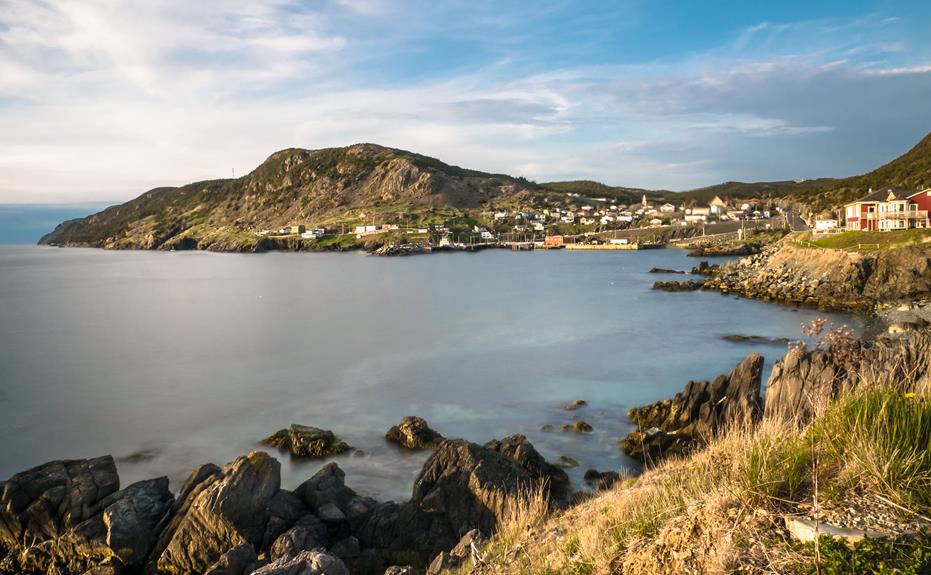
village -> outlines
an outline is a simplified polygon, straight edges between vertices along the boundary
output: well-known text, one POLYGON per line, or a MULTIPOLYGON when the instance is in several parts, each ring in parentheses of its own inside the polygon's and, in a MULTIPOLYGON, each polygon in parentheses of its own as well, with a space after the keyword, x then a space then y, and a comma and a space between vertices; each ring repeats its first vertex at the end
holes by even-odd
POLYGON ((678 238, 704 234, 706 229, 732 232, 740 228, 743 221, 768 228, 775 219, 782 218, 782 209, 770 200, 732 202, 716 195, 707 205, 680 205, 652 202, 644 194, 639 203, 625 204, 606 198, 587 198, 570 192, 562 202, 548 199, 543 205, 480 212, 474 215, 450 214, 447 218, 406 216, 406 223, 389 221, 390 214, 371 215, 361 212, 355 220, 322 226, 291 224, 275 230, 265 229, 254 233, 259 236, 273 238, 297 238, 314 242, 332 241, 336 238, 352 239, 360 243, 387 243, 413 245, 432 250, 471 250, 495 247, 518 249, 640 249, 660 246, 672 230, 678 238), (644 241, 629 232, 653 230, 652 241, 644 241))

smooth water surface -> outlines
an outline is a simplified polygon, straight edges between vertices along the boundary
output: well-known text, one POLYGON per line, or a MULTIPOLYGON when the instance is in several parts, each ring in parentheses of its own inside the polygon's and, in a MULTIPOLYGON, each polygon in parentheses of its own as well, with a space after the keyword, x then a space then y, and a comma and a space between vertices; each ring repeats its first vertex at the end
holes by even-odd
MULTIPOLYGON (((797 338, 800 324, 819 313, 704 292, 672 293, 652 291, 652 267, 688 269, 698 262, 676 249, 633 252, 485 252, 390 258, 351 254, 242 254, 121 252, 33 247, 0 247, 0 479, 51 459, 87 457, 110 453, 116 456, 123 484, 166 473, 176 488, 195 464, 223 463, 260 446, 259 439, 293 422, 331 429, 365 454, 336 457, 354 489, 381 498, 405 499, 427 453, 406 453, 384 442, 384 432, 404 415, 420 415, 447 437, 462 437, 478 442, 523 432, 550 461, 567 454, 582 463, 570 473, 577 482, 585 468, 619 469, 634 465, 619 450, 616 441, 631 429, 626 408, 671 396, 690 379, 706 379, 730 370, 751 350, 765 354, 767 367, 785 352, 784 346, 739 344, 721 340, 726 333, 797 338), (594 434, 582 436, 558 430, 575 415, 594 425, 594 434), (569 413, 561 405, 580 397, 589 407, 569 413), (555 431, 540 432, 543 424, 553 424, 555 431)), ((293 461, 281 454, 284 487, 295 487, 323 464, 318 461, 293 461)), ((856 318, 835 315, 834 321, 859 324, 856 318)))

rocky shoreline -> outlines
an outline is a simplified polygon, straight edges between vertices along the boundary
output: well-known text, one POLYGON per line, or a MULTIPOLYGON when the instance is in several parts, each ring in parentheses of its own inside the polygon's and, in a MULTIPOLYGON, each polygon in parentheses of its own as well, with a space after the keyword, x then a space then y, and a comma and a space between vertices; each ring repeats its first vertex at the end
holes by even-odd
POLYGON ((138 482, 122 489, 112 455, 83 460, 53 461, 14 475, 0 485, 0 573, 119 575, 166 573, 180 574, 243 575, 382 573, 400 567, 434 573, 451 566, 465 539, 472 543, 490 535, 509 500, 541 485, 551 506, 566 506, 570 497, 568 478, 562 469, 547 462, 521 434, 490 442, 483 446, 466 441, 439 439, 406 420, 399 425, 421 438, 416 445, 434 448, 414 484, 411 499, 405 503, 383 502, 361 496, 346 485, 345 475, 336 463, 329 463, 293 491, 280 488, 280 463, 262 451, 239 457, 222 468, 208 463, 193 470, 176 495, 170 492, 165 476, 138 482))

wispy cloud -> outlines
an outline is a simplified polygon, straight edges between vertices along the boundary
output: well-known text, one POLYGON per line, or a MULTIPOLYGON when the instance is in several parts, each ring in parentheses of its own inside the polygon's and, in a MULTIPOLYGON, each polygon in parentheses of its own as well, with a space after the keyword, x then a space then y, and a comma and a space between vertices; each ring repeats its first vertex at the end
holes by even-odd
POLYGON ((779 179, 853 173, 892 156, 931 127, 927 96, 931 91, 931 70, 919 37, 905 33, 905 20, 878 15, 786 22, 762 21, 722 32, 718 41, 665 54, 629 55, 620 47, 640 45, 629 37, 650 20, 635 4, 608 3, 589 13, 557 0, 530 9, 520 3, 401 3, 390 0, 334 0, 311 4, 294 0, 237 0, 184 3, 168 0, 141 2, 0 0, 0 198, 0 202, 126 199, 154 186, 244 173, 273 151, 288 146, 321 147, 371 141, 430 154, 461 165, 546 179, 587 177, 623 185, 683 189, 726 179, 779 179))

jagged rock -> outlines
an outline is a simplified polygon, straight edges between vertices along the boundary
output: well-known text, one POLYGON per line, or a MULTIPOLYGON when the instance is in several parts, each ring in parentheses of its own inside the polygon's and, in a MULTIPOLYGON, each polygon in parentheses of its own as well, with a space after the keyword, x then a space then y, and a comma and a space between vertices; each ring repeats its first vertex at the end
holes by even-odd
POLYGON ((709 261, 701 261, 698 266, 693 267, 690 273, 696 275, 704 275, 708 276, 712 275, 720 268, 720 264, 709 265, 709 261))
POLYGON ((174 498, 168 488, 168 477, 161 477, 135 483, 118 493, 118 499, 104 510, 102 518, 106 529, 106 544, 120 559, 127 566, 141 566, 156 543, 158 533, 157 528, 173 504, 174 498))
POLYGON ((294 495, 301 499, 308 507, 316 512, 323 506, 330 503, 341 509, 348 504, 351 499, 356 497, 356 493, 345 485, 345 473, 334 461, 323 466, 317 473, 294 490, 294 495))
POLYGON ((250 575, 349 575, 349 571, 341 560, 333 555, 320 551, 304 551, 294 557, 283 557, 255 571, 250 575))
POLYGON ((701 289, 705 282, 692 280, 686 280, 684 281, 660 281, 654 282, 652 289, 670 292, 680 292, 695 291, 701 289))
POLYGON ((432 561, 427 570, 426 575, 439 575, 445 572, 457 569, 471 557, 472 553, 472 547, 479 549, 484 545, 487 540, 478 529, 473 529, 466 533, 452 550, 442 552, 432 561))
POLYGON ((303 525, 297 526, 291 528, 280 536, 274 541, 269 550, 269 557, 273 561, 283 557, 295 556, 303 551, 325 547, 327 542, 326 531, 326 527, 321 524, 323 528, 323 533, 312 526, 303 525))
POLYGON ((280 466, 278 462, 263 452, 254 452, 238 458, 224 468, 218 477, 198 493, 179 521, 166 547, 158 559, 157 568, 174 573, 200 573, 213 564, 229 549, 242 544, 260 545, 268 515, 267 509, 280 484, 280 466))
POLYGON ((563 469, 546 461, 524 435, 516 434, 499 441, 493 440, 486 443, 484 447, 500 453, 514 461, 536 481, 545 481, 549 486, 551 494, 556 500, 565 500, 569 494, 569 477, 563 469))
POLYGON ((204 575, 247 575, 253 571, 257 561, 257 557, 253 547, 249 544, 240 544, 228 550, 212 565, 204 572, 204 575))
POLYGON ((361 526, 352 533, 359 539, 363 546, 379 550, 384 558, 390 563, 414 563, 418 565, 424 564, 442 550, 452 548, 458 539, 458 532, 454 532, 449 520, 444 514, 423 509, 413 502, 399 504, 392 502, 383 502, 377 504, 361 526))
POLYGON ((307 514, 308 509, 301 499, 290 492, 285 490, 281 490, 273 496, 268 508, 269 515, 262 541, 261 549, 265 549, 299 519, 307 514))
POLYGON ((356 537, 349 536, 333 544, 330 548, 330 552, 344 560, 359 557, 361 553, 361 549, 359 541, 356 537))
POLYGON ((264 439, 263 443, 288 451, 293 455, 299 457, 310 457, 317 458, 340 454, 351 449, 349 445, 334 435, 332 431, 320 429, 315 427, 296 424, 292 424, 289 428, 280 430, 274 434, 264 439))
POLYGON ((170 512, 165 517, 157 529, 160 534, 152 554, 153 561, 160 557, 171 540, 180 524, 184 521, 191 506, 201 493, 223 476, 222 470, 218 466, 208 463, 195 468, 184 482, 170 512))
POLYGON ((696 247, 686 255, 693 257, 722 256, 742 256, 755 254, 760 252, 763 244, 757 243, 726 242, 712 245, 696 247))
POLYGON ((628 415, 640 428, 622 440, 621 447, 630 456, 643 461, 659 459, 664 456, 684 453, 717 433, 717 431, 731 425, 749 425, 759 420, 762 414, 760 392, 763 357, 752 352, 728 375, 719 375, 713 382, 701 381, 690 381, 683 390, 672 399, 629 410, 628 415))
POLYGON ((409 565, 405 566, 395 566, 397 565, 388 567, 385 571, 383 575, 417 575, 422 572, 417 570, 412 566, 409 565))
POLYGON ((104 508, 115 500, 114 494, 119 490, 119 480, 113 458, 109 455, 92 459, 53 461, 14 475, 2 484, 0 495, 0 542, 11 548, 16 548, 24 542, 41 542, 58 537, 89 519, 100 514, 104 508))
POLYGON ((423 510, 444 516, 452 533, 461 533, 476 528, 488 535, 492 532, 502 511, 505 499, 531 487, 535 484, 534 478, 514 460, 499 452, 462 440, 443 441, 424 465, 422 472, 414 484, 412 502, 423 510))
POLYGON ((421 449, 432 448, 445 438, 437 432, 430 428, 425 420, 419 417, 411 416, 406 416, 396 425, 391 427, 386 434, 386 439, 409 449, 421 449))

